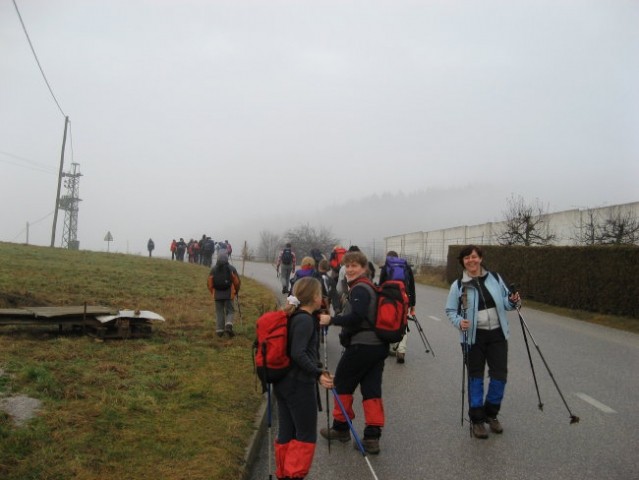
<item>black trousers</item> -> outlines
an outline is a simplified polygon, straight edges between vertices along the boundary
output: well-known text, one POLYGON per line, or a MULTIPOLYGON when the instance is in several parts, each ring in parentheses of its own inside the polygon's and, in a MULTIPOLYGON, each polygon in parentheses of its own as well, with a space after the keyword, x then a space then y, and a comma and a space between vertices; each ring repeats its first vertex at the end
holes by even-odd
POLYGON ((489 369, 488 374, 491 379, 500 380, 505 382, 507 379, 507 367, 508 345, 501 328, 493 330, 485 330, 477 329, 476 334, 475 342, 470 348, 468 355, 468 365, 469 377, 473 378, 484 378, 486 363, 489 369))

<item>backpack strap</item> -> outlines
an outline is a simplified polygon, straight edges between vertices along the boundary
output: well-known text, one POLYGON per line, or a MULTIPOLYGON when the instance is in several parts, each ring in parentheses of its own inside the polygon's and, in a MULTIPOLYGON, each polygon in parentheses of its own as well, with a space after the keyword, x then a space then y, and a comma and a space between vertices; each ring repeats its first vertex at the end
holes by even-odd
POLYGON ((357 279, 353 281, 353 283, 349 285, 349 288, 352 289, 359 284, 362 284, 367 287, 370 292, 372 293, 371 298, 371 302, 369 306, 369 311, 367 317, 365 321, 370 325, 370 330, 374 330, 375 326, 375 318, 377 311, 377 301, 378 287, 376 287, 368 277, 364 276, 357 279))

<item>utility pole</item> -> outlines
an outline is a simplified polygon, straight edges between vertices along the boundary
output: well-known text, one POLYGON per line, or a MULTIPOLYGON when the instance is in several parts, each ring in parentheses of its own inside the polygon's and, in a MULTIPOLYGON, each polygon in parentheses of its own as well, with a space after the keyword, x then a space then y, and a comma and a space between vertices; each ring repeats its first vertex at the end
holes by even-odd
POLYGON ((66 141, 69 118, 68 116, 65 116, 65 123, 61 155, 59 170, 58 184, 55 204, 54 215, 50 247, 54 247, 55 243, 56 229, 57 220, 60 197, 61 186, 63 174, 64 158, 65 147, 66 141))

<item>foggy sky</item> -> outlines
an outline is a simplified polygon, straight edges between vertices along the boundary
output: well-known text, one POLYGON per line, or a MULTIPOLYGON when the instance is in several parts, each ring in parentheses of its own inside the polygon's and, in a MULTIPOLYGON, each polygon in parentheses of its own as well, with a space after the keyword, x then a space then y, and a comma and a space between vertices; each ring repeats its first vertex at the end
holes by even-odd
MULTIPOLYGON (((37 67, 12 2, 0 2, 0 221, 0 241, 25 242, 27 221, 31 244, 49 245, 65 116, 69 115, 72 133, 67 143, 65 171, 76 161, 81 171, 78 239, 82 249, 106 250, 105 232, 113 233, 112 251, 142 252, 150 236, 162 254, 171 238, 198 238, 204 233, 239 244, 245 240, 256 243, 262 229, 278 233, 301 222, 332 227, 328 207, 339 209, 374 194, 407 195, 420 191, 438 192, 437 209, 417 201, 393 227, 409 232, 499 220, 501 206, 512 193, 541 201, 551 211, 636 202, 639 173, 639 4, 635 1, 298 1, 22 0, 17 3, 44 72, 64 113, 58 109, 37 67)), ((372 214, 333 231, 337 238, 354 241, 397 234, 372 214)), ((60 244, 64 212, 59 212, 56 245, 60 244)))

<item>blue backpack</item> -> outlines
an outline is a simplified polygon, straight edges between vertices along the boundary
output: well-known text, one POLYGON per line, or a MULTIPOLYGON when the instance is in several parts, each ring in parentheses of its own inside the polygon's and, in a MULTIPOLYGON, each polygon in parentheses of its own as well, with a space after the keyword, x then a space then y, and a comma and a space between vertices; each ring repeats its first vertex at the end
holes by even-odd
POLYGON ((405 282, 408 277, 407 270, 409 268, 406 260, 402 258, 396 257, 386 257, 386 263, 384 267, 387 275, 387 280, 399 280, 405 282))

